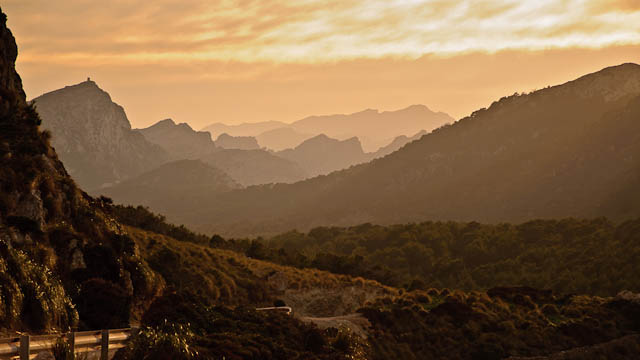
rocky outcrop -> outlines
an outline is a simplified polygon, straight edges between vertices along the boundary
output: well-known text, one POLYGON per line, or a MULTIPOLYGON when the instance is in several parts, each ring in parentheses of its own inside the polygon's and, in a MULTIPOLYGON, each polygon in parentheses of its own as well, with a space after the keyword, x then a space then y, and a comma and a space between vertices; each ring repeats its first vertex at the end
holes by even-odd
POLYGON ((42 95, 33 100, 42 119, 42 127, 52 132, 52 143, 73 178, 85 189, 92 190, 135 176, 166 161, 168 157, 163 149, 149 142, 140 134, 133 131, 123 108, 112 101, 108 93, 99 88, 96 83, 88 79, 87 81, 42 95))

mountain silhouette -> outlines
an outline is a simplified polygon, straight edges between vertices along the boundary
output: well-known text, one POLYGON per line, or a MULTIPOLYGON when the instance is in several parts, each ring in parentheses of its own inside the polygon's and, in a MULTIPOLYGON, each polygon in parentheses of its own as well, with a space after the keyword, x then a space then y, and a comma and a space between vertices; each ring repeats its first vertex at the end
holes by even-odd
POLYGON ((293 149, 289 149, 274 153, 279 156, 297 163, 305 170, 308 176, 325 175, 337 170, 341 170, 368 160, 368 156, 364 152, 358 138, 352 138, 342 141, 330 138, 323 134, 314 137, 305 141, 293 149))
POLYGON ((224 133, 219 135, 215 142, 216 146, 226 149, 254 150, 261 149, 255 137, 247 136, 232 136, 228 134, 224 133))
POLYGON ((423 105, 414 105, 395 111, 382 111, 369 109, 351 114, 343 114, 316 116, 310 116, 289 124, 274 121, 255 123, 248 123, 232 126, 216 123, 202 129, 215 135, 224 132, 236 136, 254 136, 267 142, 260 144, 273 150, 290 148, 298 145, 302 141, 311 137, 322 134, 335 139, 344 140, 357 136, 366 152, 374 152, 390 143, 396 137, 402 135, 408 136, 423 130, 430 131, 445 124, 453 122, 453 118, 442 112, 435 112, 423 105), (285 128, 291 130, 286 132, 285 128))
POLYGON ((143 205, 172 218, 176 213, 191 208, 200 206, 208 196, 242 187, 223 171, 207 165, 199 160, 178 160, 163 165, 138 176, 111 187, 101 189, 100 193, 110 197, 115 201, 122 204, 143 205))
POLYGON ((392 223, 431 220, 451 220, 491 222, 520 221, 533 218, 606 216, 619 219, 640 216, 640 156, 640 75, 640 65, 624 64, 604 69, 570 82, 529 93, 507 96, 453 124, 442 127, 387 156, 352 168, 290 185, 265 186, 233 191, 219 196, 216 201, 187 215, 193 225, 204 231, 241 235, 281 232, 294 228, 302 230, 321 225, 351 225, 365 222, 392 223))
POLYGON ((108 93, 99 88, 95 82, 88 80, 81 83, 44 94, 32 100, 42 120, 42 127, 52 133, 52 144, 71 175, 84 189, 93 190, 133 177, 166 161, 169 157, 161 148, 149 142, 140 134, 133 130, 123 108, 112 101, 108 93))

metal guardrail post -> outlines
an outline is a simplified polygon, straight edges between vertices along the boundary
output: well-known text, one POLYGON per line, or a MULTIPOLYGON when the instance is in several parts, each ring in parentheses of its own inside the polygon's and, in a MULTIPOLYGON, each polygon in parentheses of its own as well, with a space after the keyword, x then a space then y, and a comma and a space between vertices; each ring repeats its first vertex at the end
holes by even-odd
POLYGON ((70 354, 71 360, 75 360, 75 331, 71 331, 69 335, 69 340, 68 338, 69 344, 70 354))
POLYGON ((20 360, 29 360, 30 354, 30 336, 28 335, 22 335, 20 338, 20 344, 19 348, 20 356, 20 360))
POLYGON ((108 360, 109 344, 109 330, 102 330, 101 341, 101 355, 100 360, 108 360))

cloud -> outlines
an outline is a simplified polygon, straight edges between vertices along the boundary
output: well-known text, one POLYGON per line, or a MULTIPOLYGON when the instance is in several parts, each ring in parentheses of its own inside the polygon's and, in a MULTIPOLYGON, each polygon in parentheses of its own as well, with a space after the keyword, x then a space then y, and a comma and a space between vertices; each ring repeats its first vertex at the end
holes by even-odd
POLYGON ((22 62, 81 63, 92 62, 98 65, 105 64, 212 61, 299 63, 333 62, 347 59, 392 57, 415 58, 428 54, 447 56, 471 52, 494 52, 504 50, 540 50, 554 48, 599 48, 615 45, 640 43, 640 4, 634 0, 556 0, 517 1, 513 0, 483 1, 403 0, 236 0, 156 0, 152 1, 114 0, 103 2, 76 0, 45 2, 38 0, 6 0, 3 8, 9 15, 10 26, 18 33, 22 62))

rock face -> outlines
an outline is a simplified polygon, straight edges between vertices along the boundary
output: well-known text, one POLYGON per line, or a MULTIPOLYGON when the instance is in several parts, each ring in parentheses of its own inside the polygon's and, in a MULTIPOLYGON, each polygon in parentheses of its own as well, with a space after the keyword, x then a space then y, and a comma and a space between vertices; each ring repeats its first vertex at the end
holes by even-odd
POLYGON ((42 127, 52 132, 52 143, 73 178, 85 189, 92 190, 135 176, 166 161, 169 157, 161 148, 150 143, 140 134, 132 130, 123 108, 112 101, 108 93, 102 90, 91 79, 87 81, 42 95, 33 100, 42 119, 42 127))
POLYGON ((261 149, 255 137, 247 136, 233 136, 223 133, 215 140, 215 144, 219 147, 225 149, 231 149, 252 150, 261 149))
POLYGON ((184 123, 177 124, 171 119, 165 119, 147 128, 135 130, 144 136, 148 141, 161 147, 167 152, 170 160, 198 159, 219 150, 212 140, 209 132, 193 130, 188 124, 184 123))
POLYGON ((2 99, 2 110, 5 114, 9 109, 10 102, 25 102, 26 97, 22 87, 21 78, 15 70, 14 66, 17 56, 17 46, 11 33, 6 27, 6 23, 7 19, 5 14, 0 12, 0 21, 3 30, 0 34, 0 45, 3 50, 0 54, 0 87, 2 91, 0 95, 2 99))
POLYGON ((294 148, 281 151, 275 154, 279 156, 297 163, 306 171, 309 176, 325 175, 334 171, 344 169, 349 167, 366 161, 368 157, 363 150, 359 140, 355 137, 342 141, 330 138, 325 135, 319 135, 305 141, 301 144, 294 148))

